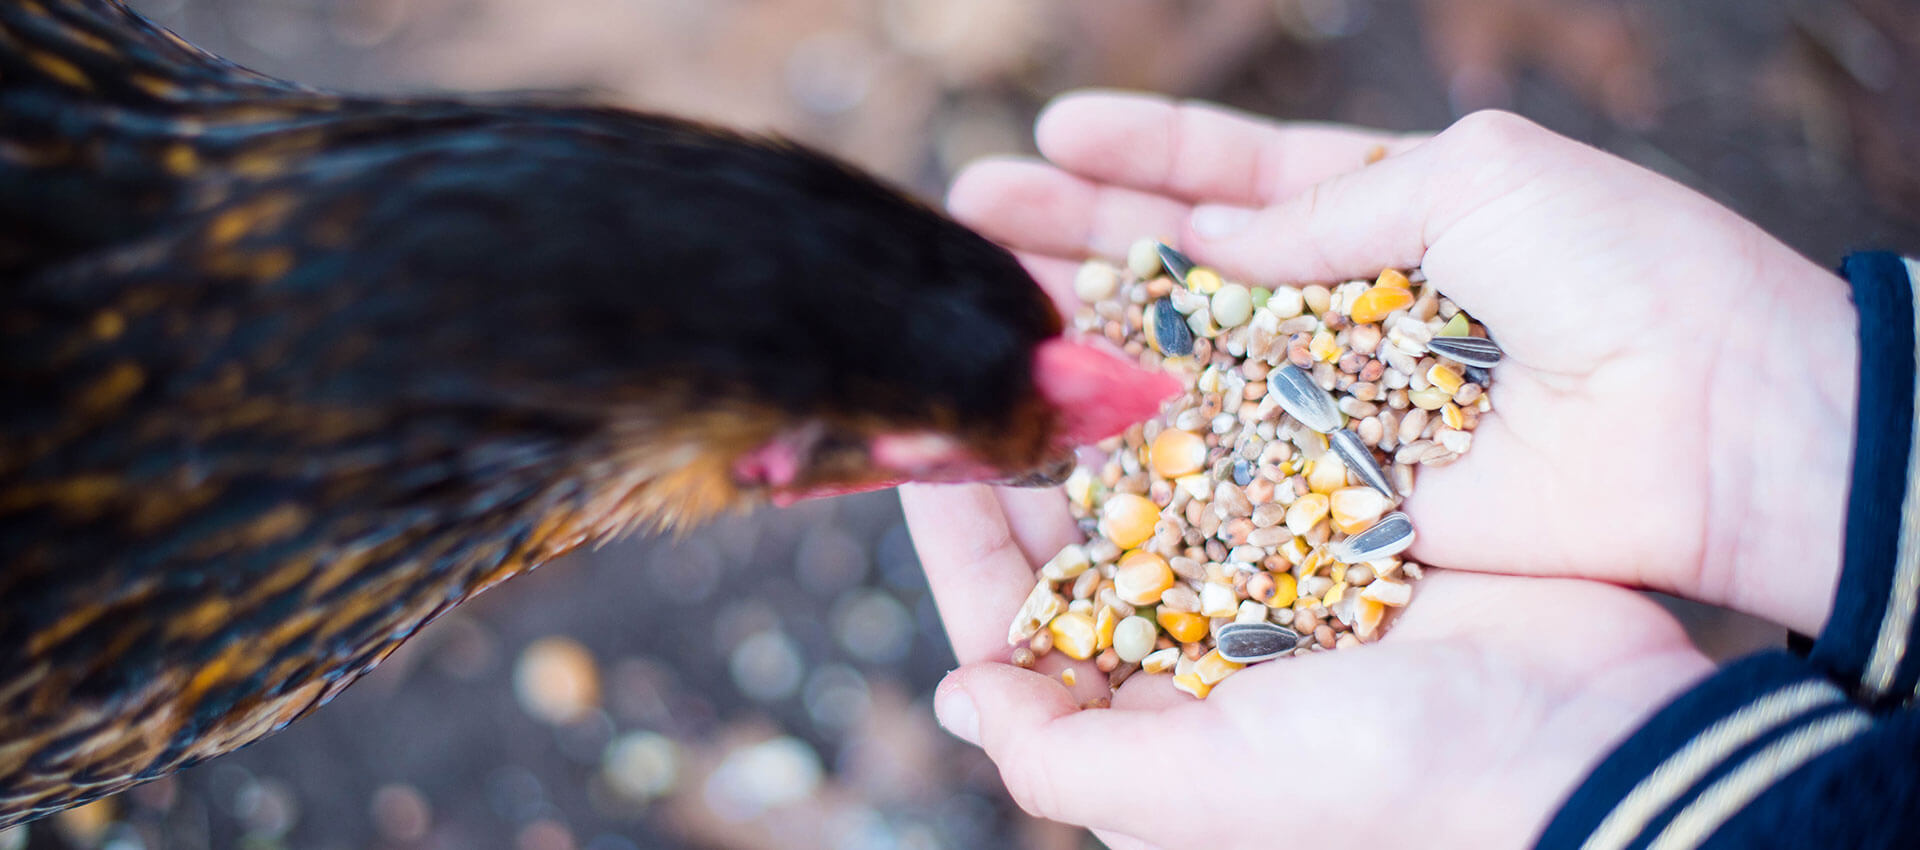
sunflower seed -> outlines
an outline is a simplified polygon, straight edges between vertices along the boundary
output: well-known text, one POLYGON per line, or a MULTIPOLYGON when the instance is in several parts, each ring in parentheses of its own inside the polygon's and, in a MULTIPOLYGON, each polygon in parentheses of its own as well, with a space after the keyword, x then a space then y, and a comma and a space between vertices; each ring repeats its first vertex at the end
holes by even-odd
POLYGON ((1164 243, 1160 243, 1157 247, 1158 252, 1163 265, 1176 281, 1185 284, 1188 274, 1196 264, 1181 252, 1164 243))
POLYGON ((1217 648, 1223 658, 1236 663, 1247 664, 1268 660, 1291 651, 1298 643, 1298 635, 1290 629, 1269 623, 1237 623, 1221 628, 1216 635, 1217 648))
POLYGON ((1353 431, 1342 429, 1330 434, 1330 445, 1347 469, 1358 475, 1362 481, 1391 500, 1397 497, 1377 460, 1359 435, 1353 431))
POLYGON ((1290 364, 1283 364, 1270 371, 1268 377, 1269 390, 1283 410, 1301 423, 1321 433, 1329 433, 1340 428, 1344 418, 1331 395, 1317 384, 1309 374, 1290 364))
POLYGON ((1503 353, 1499 346, 1490 339, 1471 337, 1439 337, 1428 343, 1428 348, 1433 352, 1447 357, 1466 365, 1491 368, 1501 361, 1503 353))
POLYGON ((1170 299, 1162 298, 1150 306, 1148 319, 1149 339, 1162 354, 1174 357, 1182 357, 1192 354, 1194 349, 1194 338, 1186 320, 1174 307, 1170 299))
POLYGON ((1409 517, 1403 512, 1393 512, 1383 517, 1371 527, 1331 546, 1329 551, 1337 561, 1350 564, 1381 560, 1404 551, 1414 542, 1415 534, 1409 517))

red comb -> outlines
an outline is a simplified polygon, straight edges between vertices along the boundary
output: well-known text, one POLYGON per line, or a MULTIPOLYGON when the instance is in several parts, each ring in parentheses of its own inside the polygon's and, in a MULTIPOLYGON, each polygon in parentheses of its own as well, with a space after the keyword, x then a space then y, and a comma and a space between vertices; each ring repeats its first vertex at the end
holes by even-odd
POLYGON ((1061 413, 1061 442, 1071 445, 1087 444, 1117 434, 1133 424, 1158 414, 1160 402, 1182 390, 1178 381, 1164 372, 1149 371, 1119 356, 1079 342, 1057 337, 1041 344, 1034 357, 1034 377, 1040 393, 1061 413))

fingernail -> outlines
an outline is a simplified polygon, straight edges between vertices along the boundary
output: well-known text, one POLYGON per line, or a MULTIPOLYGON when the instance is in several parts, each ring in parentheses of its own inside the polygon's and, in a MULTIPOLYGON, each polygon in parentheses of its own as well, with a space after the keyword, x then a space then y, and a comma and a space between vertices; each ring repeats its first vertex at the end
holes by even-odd
POLYGON ((1201 205, 1194 209, 1190 218, 1190 226, 1195 234, 1207 239, 1225 239, 1239 235, 1255 217, 1255 211, 1245 208, 1220 205, 1201 205))
POLYGON ((973 745, 978 746, 979 730, 979 720, 976 706, 969 696, 962 690, 955 688, 937 699, 935 708, 938 721, 948 732, 973 745))

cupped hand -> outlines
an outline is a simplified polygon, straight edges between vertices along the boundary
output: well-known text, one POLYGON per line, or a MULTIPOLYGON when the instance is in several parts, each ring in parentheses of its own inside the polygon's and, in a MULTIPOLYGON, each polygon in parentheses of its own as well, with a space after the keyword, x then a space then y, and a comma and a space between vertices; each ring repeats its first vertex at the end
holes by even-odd
POLYGON ((1432 571, 1384 640, 1360 648, 1253 665, 1222 681, 1203 702, 1174 691, 1167 676, 1132 675, 1104 710, 1080 710, 1086 698, 1106 694, 1107 678, 1091 665, 1050 654, 1032 671, 1006 665, 1005 627, 1033 582, 1033 564, 1075 533, 1058 495, 971 485, 916 485, 902 489, 909 522, 961 666, 941 686, 935 705, 946 728, 986 749, 1021 807, 1038 816, 1089 827, 1114 848, 1270 847, 1291 844, 1294 835, 1326 847, 1517 847, 1530 842, 1590 768, 1658 706, 1708 672, 1710 665, 1659 606, 1628 590, 1593 582, 1432 571), (1071 665, 1079 678, 1077 693, 1062 685, 1058 673, 1071 665))
POLYGON ((1482 418, 1471 453, 1451 467, 1424 470, 1408 507, 1422 536, 1411 554, 1428 563, 1502 573, 1588 578, 1656 589, 1753 613, 1812 634, 1824 624, 1837 578, 1853 414, 1856 323, 1843 283, 1724 208, 1653 173, 1503 113, 1476 113, 1435 136, 1403 136, 1325 125, 1280 124, 1143 95, 1086 94, 1064 98, 1042 115, 1036 135, 1048 163, 1000 159, 961 174, 948 201, 956 217, 1011 247, 1070 310, 1072 271, 1086 255, 1119 256, 1140 236, 1172 238, 1193 257, 1255 284, 1325 282, 1372 276, 1384 267, 1422 267, 1438 288, 1486 324, 1508 356, 1494 371, 1494 415, 1482 418))

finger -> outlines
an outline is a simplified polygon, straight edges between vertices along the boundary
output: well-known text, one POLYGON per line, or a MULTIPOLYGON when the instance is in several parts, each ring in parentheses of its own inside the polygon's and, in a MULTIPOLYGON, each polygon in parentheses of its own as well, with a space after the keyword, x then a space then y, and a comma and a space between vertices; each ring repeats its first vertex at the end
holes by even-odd
POLYGON ((1157 195, 1098 184, 1035 160, 1003 158, 984 161, 968 167, 955 180, 946 203, 954 217, 995 241, 1019 251, 1044 254, 1076 261, 1089 255, 1123 257, 1130 244, 1144 236, 1172 237, 1183 229, 1189 212, 1186 204, 1157 195))
POLYGON ((1315 183, 1361 168, 1369 159, 1405 150, 1426 136, 1391 133, 1329 124, 1279 123, 1212 104, 1175 100, 1159 95, 1095 91, 1069 94, 1050 103, 1036 123, 1036 139, 1041 154, 1061 167, 1089 179, 1188 201, 1260 206, 1293 196, 1315 183))
MULTIPOLYGON (((1162 712, 1139 712, 1110 709, 1082 711, 1058 682, 1033 672, 999 664, 968 665, 948 675, 936 693, 936 713, 949 731, 982 747, 998 766, 1011 795, 1028 812, 1048 819, 1137 835, 1150 835, 1165 831, 1164 811, 1187 811, 1179 790, 1144 778, 1173 774, 1188 751, 1179 729, 1206 728, 1203 721, 1175 719, 1162 712), (1127 742, 1156 742, 1150 747, 1129 746, 1127 742)), ((1206 712, 1204 705, 1195 703, 1175 711, 1206 712)))
POLYGON ((1518 117, 1484 118, 1477 115, 1462 120, 1434 138, 1370 166, 1317 183, 1300 194, 1261 210, 1220 204, 1196 207, 1188 221, 1191 253, 1229 269, 1274 282, 1330 281, 1367 275, 1385 266, 1411 267, 1465 215, 1496 201, 1532 177, 1534 156, 1518 153, 1557 138, 1518 117))
POLYGON ((1014 539, 1032 565, 1044 564, 1069 543, 1079 542, 1082 538, 1070 511, 1063 490, 1057 487, 1045 488, 1003 487, 994 488, 1014 539))
POLYGON ((991 487, 977 484, 953 485, 910 484, 899 487, 904 513, 937 607, 955 653, 961 664, 1007 658, 1006 628, 1035 583, 1033 567, 1016 542, 1006 516, 991 487))

